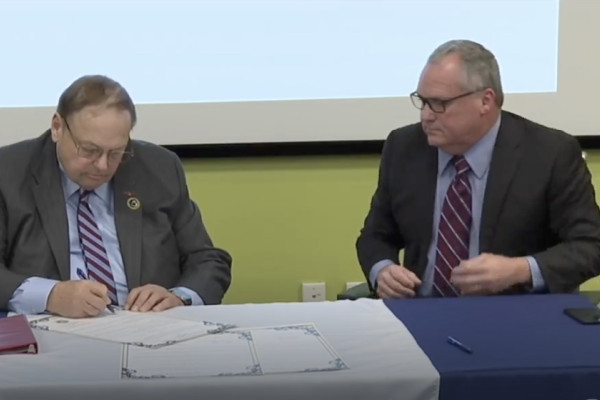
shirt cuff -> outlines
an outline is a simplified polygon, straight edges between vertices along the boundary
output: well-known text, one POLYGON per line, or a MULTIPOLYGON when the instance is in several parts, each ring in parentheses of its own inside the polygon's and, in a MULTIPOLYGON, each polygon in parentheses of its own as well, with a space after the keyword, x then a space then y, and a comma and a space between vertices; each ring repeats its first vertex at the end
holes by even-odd
POLYGON ((15 291, 8 304, 9 310, 20 314, 39 314, 46 311, 48 298, 50 293, 58 281, 39 277, 30 277, 25 280, 15 291))
POLYGON ((547 289, 545 281, 543 277, 539 266, 535 258, 527 255, 526 260, 528 261, 532 279, 532 292, 537 293, 543 292, 547 289))
POLYGON ((377 288, 377 278, 380 271, 384 268, 390 265, 394 264, 393 260, 385 259, 374 264, 370 271, 369 276, 369 280, 373 288, 377 288))
POLYGON ((203 305, 205 304, 202 298, 194 291, 188 288, 184 287, 176 287, 171 289, 176 289, 181 291, 185 293, 190 296, 191 300, 192 300, 191 305, 203 305))

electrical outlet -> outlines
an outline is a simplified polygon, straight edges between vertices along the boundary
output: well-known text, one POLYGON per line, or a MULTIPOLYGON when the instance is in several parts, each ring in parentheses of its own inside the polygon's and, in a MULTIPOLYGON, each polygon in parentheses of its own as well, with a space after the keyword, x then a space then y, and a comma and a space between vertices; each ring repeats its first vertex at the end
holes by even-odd
POLYGON ((317 302, 326 300, 326 286, 325 282, 317 282, 313 283, 302 283, 302 298, 303 302, 317 302))
POLYGON ((346 290, 348 290, 355 286, 360 285, 364 282, 347 282, 346 285, 346 290))

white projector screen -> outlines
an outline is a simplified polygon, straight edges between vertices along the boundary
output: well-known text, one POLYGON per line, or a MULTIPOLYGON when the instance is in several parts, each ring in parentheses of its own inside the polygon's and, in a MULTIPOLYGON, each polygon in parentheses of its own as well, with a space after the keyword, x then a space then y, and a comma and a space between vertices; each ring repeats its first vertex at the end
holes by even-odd
POLYGON ((0 65, 0 146, 37 135, 47 128, 60 93, 77 77, 87 74, 105 74, 124 84, 138 106, 139 121, 132 136, 165 145, 375 140, 385 138, 390 129, 419 120, 417 111, 406 96, 416 88, 419 75, 429 53, 439 44, 453 38, 468 38, 482 43, 497 55, 507 96, 504 108, 576 135, 599 135, 594 95, 600 91, 600 75, 596 70, 598 54, 585 45, 600 35, 600 2, 584 0, 204 0, 37 0, 0 0, 0 44, 3 53, 0 65))

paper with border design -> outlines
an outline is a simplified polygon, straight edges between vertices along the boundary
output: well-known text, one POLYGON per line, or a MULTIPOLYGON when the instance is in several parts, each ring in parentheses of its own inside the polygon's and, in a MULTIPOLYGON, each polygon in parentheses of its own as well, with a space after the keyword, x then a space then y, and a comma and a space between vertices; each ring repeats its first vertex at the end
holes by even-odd
POLYGON ((30 321, 31 328, 71 334, 95 339, 120 343, 145 348, 154 349, 167 346, 201 336, 218 333, 231 326, 208 321, 191 321, 166 317, 155 313, 143 313, 120 310, 116 310, 114 314, 106 312, 97 317, 76 319, 57 316, 48 316, 30 321))
POLYGON ((313 323, 292 325, 234 329, 225 331, 220 334, 197 338, 160 349, 153 350, 129 346, 123 348, 122 378, 134 379, 174 378, 210 376, 252 376, 270 374, 345 370, 350 368, 334 350, 316 328, 313 323))

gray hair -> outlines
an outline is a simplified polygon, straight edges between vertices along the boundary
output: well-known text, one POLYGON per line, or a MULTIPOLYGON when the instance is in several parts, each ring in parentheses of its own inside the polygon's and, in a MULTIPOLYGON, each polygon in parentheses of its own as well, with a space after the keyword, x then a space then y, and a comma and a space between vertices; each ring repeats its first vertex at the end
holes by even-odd
POLYGON ((495 57, 490 51, 480 44, 469 40, 451 40, 441 45, 435 49, 428 59, 428 64, 438 62, 442 59, 451 54, 458 54, 463 63, 464 69, 464 86, 466 90, 477 90, 486 88, 490 88, 496 93, 496 103, 498 107, 502 106, 504 98, 501 81, 498 63, 495 57))

